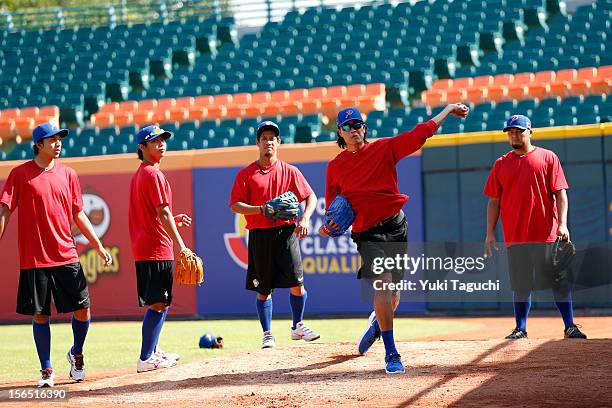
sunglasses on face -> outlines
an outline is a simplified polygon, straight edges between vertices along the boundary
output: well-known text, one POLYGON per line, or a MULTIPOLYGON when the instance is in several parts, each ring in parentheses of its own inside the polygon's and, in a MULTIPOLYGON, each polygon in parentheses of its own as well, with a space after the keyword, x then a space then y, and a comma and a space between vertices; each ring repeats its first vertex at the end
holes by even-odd
POLYGON ((352 129, 358 130, 361 129, 364 124, 363 122, 358 122, 351 124, 347 124, 340 126, 340 130, 341 129, 346 132, 348 132, 352 129))

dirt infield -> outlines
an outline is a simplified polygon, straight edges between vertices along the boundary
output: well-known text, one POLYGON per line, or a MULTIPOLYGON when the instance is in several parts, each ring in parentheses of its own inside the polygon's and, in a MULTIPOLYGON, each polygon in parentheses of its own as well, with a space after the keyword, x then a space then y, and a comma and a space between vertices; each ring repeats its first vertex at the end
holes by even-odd
MULTIPOLYGON (((612 398, 608 387, 612 372, 612 317, 578 318, 590 340, 563 340, 561 318, 532 318, 529 322, 530 339, 514 341, 500 340, 512 327, 512 318, 487 318, 469 319, 472 323, 476 322, 483 328, 434 339, 421 339, 397 342, 407 368, 406 375, 385 375, 383 368, 384 347, 379 341, 366 356, 356 356, 355 344, 298 343, 294 346, 271 349, 179 365, 174 368, 141 374, 126 371, 108 373, 80 384, 68 384, 71 398, 67 406, 85 406, 108 407, 127 404, 150 407, 216 406, 229 407, 374 406, 378 407, 479 406, 612 406, 612 398)), ((5 384, 1 385, 0 390, 30 384, 5 384)))

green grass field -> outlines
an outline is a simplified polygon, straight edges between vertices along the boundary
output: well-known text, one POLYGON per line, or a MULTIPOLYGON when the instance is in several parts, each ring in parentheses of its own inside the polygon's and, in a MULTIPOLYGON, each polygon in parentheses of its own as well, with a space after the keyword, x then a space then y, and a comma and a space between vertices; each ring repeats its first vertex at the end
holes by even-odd
MULTIPOLYGON (((179 353, 182 357, 181 362, 190 362, 218 356, 257 350, 260 346, 261 338, 261 329, 258 320, 169 321, 165 324, 159 344, 164 350, 179 353), (206 332, 211 332, 224 338, 225 348, 221 350, 200 349, 198 345, 199 337, 206 332)), ((140 322, 95 322, 91 325, 84 351, 87 373, 95 374, 111 369, 134 368, 140 352, 140 322)), ((39 366, 30 324, 0 326, 0 381, 24 380, 37 378, 39 366)), ((472 324, 461 322, 456 323, 431 319, 415 318, 400 318, 396 319, 395 339, 401 340, 471 329, 472 324)), ((328 343, 345 342, 354 342, 365 327, 367 320, 363 319, 320 319, 307 321, 308 325, 323 336, 318 342, 328 343)), ((65 355, 72 343, 71 324, 60 323, 52 324, 52 364, 59 373, 67 372, 68 368, 65 355)), ((289 339, 290 320, 273 320, 272 328, 278 345, 297 344, 289 339)))

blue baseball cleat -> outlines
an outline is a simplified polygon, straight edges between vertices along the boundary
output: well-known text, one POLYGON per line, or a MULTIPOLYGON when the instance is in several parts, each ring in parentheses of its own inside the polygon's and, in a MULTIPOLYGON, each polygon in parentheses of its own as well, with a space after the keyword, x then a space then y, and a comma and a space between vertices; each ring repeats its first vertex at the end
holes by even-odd
POLYGON ((376 318, 375 312, 372 312, 369 317, 368 322, 368 327, 361 336, 358 342, 358 350, 359 354, 364 355, 371 347, 381 335, 381 331, 376 318))
POLYGON ((405 373, 405 368, 401 361, 401 356, 396 353, 391 353, 385 357, 386 366, 384 371, 388 374, 401 374, 405 373))

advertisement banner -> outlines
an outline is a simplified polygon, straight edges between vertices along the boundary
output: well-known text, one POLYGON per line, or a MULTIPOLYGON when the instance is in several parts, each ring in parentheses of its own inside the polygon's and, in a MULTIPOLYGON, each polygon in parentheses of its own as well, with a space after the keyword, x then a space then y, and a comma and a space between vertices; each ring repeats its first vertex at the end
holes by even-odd
MULTIPOLYGON (((255 293, 245 289, 246 269, 248 262, 247 235, 244 218, 231 212, 229 208, 229 197, 235 177, 240 167, 194 169, 194 196, 196 205, 196 240, 198 253, 202 255, 206 268, 204 285, 198 289, 198 313, 204 316, 227 315, 255 315, 255 293)), ((300 242, 304 272, 304 284, 308 294, 307 314, 366 313, 372 310, 372 304, 361 295, 361 284, 356 275, 360 262, 360 257, 349 233, 337 238, 323 238, 317 232, 324 218, 325 204, 325 177, 327 162, 296 164, 308 181, 318 198, 316 210, 311 219, 310 234, 300 242)), ((408 219, 409 241, 423 242, 422 204, 420 173, 420 155, 402 160, 398 166, 400 191, 411 197, 404 209, 408 219)), ((410 298, 402 299, 398 312, 419 312, 424 310, 423 293, 413 293, 410 298)), ((290 311, 288 290, 278 289, 274 298, 274 313, 289 315, 290 311)))
MULTIPOLYGON (((89 287, 92 304, 92 316, 97 317, 130 317, 141 316, 145 310, 138 306, 134 261, 132 257, 128 227, 128 202, 131 173, 126 174, 100 175, 84 175, 79 177, 83 194, 84 210, 91 222, 97 235, 113 258, 113 264, 106 268, 96 252, 73 224, 72 229, 80 259, 89 287)), ((4 284, 0 286, 0 320, 25 320, 29 318, 16 314, 15 310, 19 271, 19 262, 17 248, 17 210, 11 217, 8 230, 0 243, 4 284)), ((174 203, 173 210, 175 214, 182 213, 193 214, 192 205, 192 179, 190 170, 175 170, 165 172, 173 190, 174 203)), ((193 287, 175 286, 171 315, 194 315, 196 311, 195 291, 193 287)), ((182 236, 188 246, 193 247, 193 227, 181 230, 182 236)))

